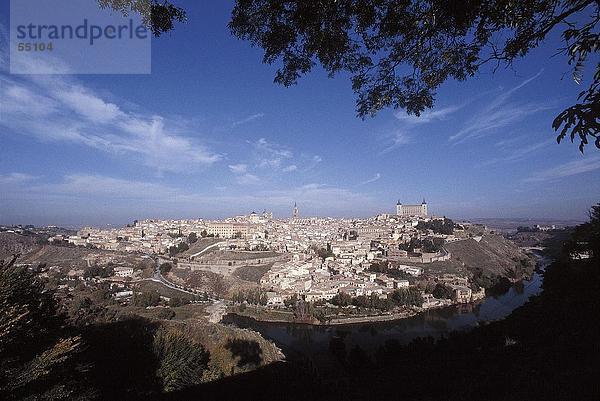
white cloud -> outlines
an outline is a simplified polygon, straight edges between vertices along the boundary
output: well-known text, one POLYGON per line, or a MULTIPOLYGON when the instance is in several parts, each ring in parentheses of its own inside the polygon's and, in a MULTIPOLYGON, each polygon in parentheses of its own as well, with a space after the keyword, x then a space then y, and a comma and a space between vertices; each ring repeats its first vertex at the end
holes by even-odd
POLYGON ((323 160, 321 156, 317 155, 310 156, 308 155, 302 155, 301 158, 302 162, 300 163, 302 167, 303 165, 302 171, 304 172, 308 172, 316 168, 323 160))
POLYGON ((6 185, 9 184, 20 184, 31 181, 36 179, 37 177, 28 174, 22 173, 15 172, 11 173, 5 174, 0 174, 0 184, 6 185))
POLYGON ((500 94, 481 110, 468 120, 463 127, 457 133, 450 136, 449 141, 456 143, 461 143, 467 140, 481 137, 500 128, 505 127, 522 120, 531 115, 550 108, 546 105, 542 105, 533 103, 524 104, 515 102, 510 103, 509 101, 514 94, 520 89, 543 74, 541 70, 538 74, 524 81, 515 87, 500 94))
POLYGON ((239 175, 236 179, 237 183, 243 185, 249 185, 256 184, 260 182, 260 180, 256 175, 248 173, 244 173, 246 174, 239 175))
POLYGON ((380 173, 376 173, 373 177, 360 183, 359 185, 364 185, 372 183, 377 181, 381 178, 381 174, 380 173))
POLYGON ((236 164, 234 165, 230 165, 228 166, 231 171, 235 174, 242 174, 247 172, 248 166, 245 164, 236 164))
POLYGON ((388 144, 385 149, 384 149, 378 154, 382 155, 386 154, 396 149, 401 146, 408 144, 412 142, 412 137, 406 131, 402 130, 396 130, 392 135, 391 140, 391 144, 389 144, 389 139, 387 140, 388 144))
POLYGON ((292 164, 293 165, 289 165, 285 167, 284 167, 282 171, 285 172, 292 172, 297 170, 299 168, 296 165, 292 164))
POLYGON ((247 117, 232 123, 232 128, 234 128, 240 125, 242 125, 257 119, 263 118, 266 115, 263 113, 257 113, 251 115, 247 117))
POLYGON ((384 155, 404 145, 412 143, 413 139, 411 133, 418 125, 427 124, 437 121, 442 121, 447 119, 453 114, 463 108, 467 103, 443 107, 438 109, 432 109, 426 110, 418 117, 414 115, 410 115, 403 111, 396 112, 394 115, 401 124, 390 133, 384 136, 383 141, 386 147, 378 154, 384 155))
POLYGON ((423 124, 433 122, 431 121, 444 120, 448 118, 448 117, 465 106, 464 104, 459 104, 461 105, 456 105, 444 107, 437 109, 428 109, 422 112, 420 116, 410 115, 403 111, 400 111, 394 114, 397 119, 401 121, 405 122, 409 124, 423 124))
POLYGON ((82 116, 94 122, 103 123, 108 123, 118 118, 127 118, 127 115, 121 111, 119 107, 115 104, 107 102, 80 86, 69 86, 54 91, 53 96, 62 102, 68 107, 80 114, 82 116))
POLYGON ((526 183, 553 181, 572 176, 590 172, 600 169, 600 156, 595 156, 589 157, 583 156, 584 158, 565 163, 551 168, 533 173, 527 178, 522 181, 526 183))
POLYGON ((214 152, 197 141, 198 136, 188 127, 189 123, 184 120, 167 119, 159 115, 127 112, 114 102, 108 102, 88 88, 61 76, 51 76, 35 75, 30 77, 13 78, 1 77, 0 99, 2 103, 2 114, 1 125, 17 133, 34 137, 42 141, 68 141, 100 150, 108 153, 129 155, 131 160, 141 163, 158 171, 186 171, 208 166, 222 159, 222 155, 214 152))
MULTIPOLYGON (((480 166, 487 166, 500 163, 513 162, 523 160, 535 153, 541 149, 549 146, 553 143, 556 143, 552 140, 543 141, 516 147, 507 147, 507 142, 498 143, 497 146, 501 147, 503 152, 506 153, 503 156, 491 158, 480 164, 480 166)), ((514 144, 512 140, 510 144, 514 144)))
POLYGON ((264 138, 260 138, 259 140, 254 143, 255 147, 259 150, 272 155, 277 156, 284 158, 291 158, 293 155, 292 151, 280 145, 275 144, 268 141, 264 138))
MULTIPOLYGON (((309 209, 316 213, 332 213, 344 211, 350 215, 356 211, 375 207, 377 201, 366 194, 328 185, 313 183, 296 187, 271 190, 258 190, 250 192, 233 193, 229 191, 217 194, 213 192, 209 194, 191 192, 187 189, 182 189, 159 183, 124 179, 100 175, 75 173, 64 176, 61 182, 24 187, 21 192, 13 194, 16 201, 31 200, 38 202, 56 201, 62 205, 83 205, 98 204, 131 211, 132 204, 142 209, 137 213, 146 213, 145 210, 171 210, 175 207, 179 213, 183 210, 209 210, 213 213, 226 209, 233 213, 242 212, 241 207, 252 206, 252 208, 278 208, 286 210, 296 201, 305 210, 309 209)), ((249 174, 243 174, 238 177, 244 184, 255 184, 259 179, 249 174)))
POLYGON ((64 182, 57 184, 49 184, 40 186, 34 189, 43 192, 53 194, 67 194, 81 196, 91 196, 108 197, 111 199, 147 199, 150 197, 156 200, 163 200, 171 197, 175 197, 179 194, 179 190, 159 184, 140 181, 119 179, 100 175, 78 174, 72 174, 64 177, 64 182))

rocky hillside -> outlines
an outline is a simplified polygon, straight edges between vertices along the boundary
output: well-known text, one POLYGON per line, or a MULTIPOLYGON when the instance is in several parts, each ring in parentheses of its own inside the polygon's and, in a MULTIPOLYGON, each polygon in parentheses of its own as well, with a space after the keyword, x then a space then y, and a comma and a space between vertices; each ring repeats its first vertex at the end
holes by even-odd
POLYGON ((15 254, 24 254, 29 252, 36 248, 40 240, 39 238, 35 236, 23 235, 11 232, 0 232, 0 259, 5 259, 15 254))
POLYGON ((531 274, 535 266, 535 260, 529 255, 519 248, 516 244, 500 235, 494 234, 484 234, 479 242, 472 238, 447 244, 446 248, 451 252, 453 260, 461 263, 468 269, 473 272, 477 269, 481 269, 482 273, 490 277, 497 276, 507 276, 513 279, 511 271, 516 271, 517 274, 531 274))

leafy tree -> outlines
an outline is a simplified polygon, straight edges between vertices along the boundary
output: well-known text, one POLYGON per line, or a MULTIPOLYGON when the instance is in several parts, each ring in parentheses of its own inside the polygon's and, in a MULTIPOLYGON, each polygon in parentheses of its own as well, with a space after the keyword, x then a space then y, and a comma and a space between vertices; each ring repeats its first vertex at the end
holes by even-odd
POLYGON ((435 298, 440 299, 452 299, 452 290, 443 284, 437 283, 432 293, 432 294, 435 298))
POLYGON ((348 306, 352 304, 352 297, 348 294, 344 292, 340 292, 334 296, 331 301, 332 304, 343 307, 348 306))
POLYGON ((175 22, 184 22, 188 19, 185 10, 172 4, 172 3, 166 0, 98 0, 100 8, 111 8, 116 11, 120 12, 124 15, 128 15, 132 11, 140 14, 142 18, 142 23, 151 30, 153 36, 158 37, 163 33, 173 30, 175 22))
POLYGON ((188 242, 189 244, 193 244, 193 243, 197 242, 198 238, 196 233, 195 232, 191 232, 188 236, 188 242))
POLYGON ((68 308, 69 322, 75 326, 87 326, 96 323, 106 312, 106 308, 86 294, 79 294, 74 297, 74 299, 69 302, 68 308))
POLYGON ((77 386, 72 380, 77 372, 72 372, 74 359, 79 350, 81 341, 79 336, 69 334, 65 327, 64 317, 59 312, 59 307, 52 292, 46 288, 40 278, 25 268, 15 266, 16 256, 8 262, 0 261, 0 399, 68 399, 75 396, 78 391, 77 386))
POLYGON ((111 263, 104 268, 100 266, 96 265, 92 265, 85 268, 83 278, 89 278, 98 277, 105 278, 110 277, 114 275, 114 267, 111 263))
POLYGON ((179 297, 171 297, 169 300, 169 306, 172 307, 178 307, 188 303, 186 300, 179 297))
POLYGON ((440 252, 442 249, 445 242, 443 239, 439 238, 427 238, 423 240, 422 241, 422 248, 424 252, 429 253, 433 253, 440 252))
POLYGON ((182 242, 178 244, 179 245, 169 247, 169 255, 173 257, 179 253, 187 251, 189 248, 188 244, 184 242, 182 242))
POLYGON ((202 375, 207 366, 209 358, 209 354, 201 345, 193 344, 180 330, 160 328, 155 334, 153 348, 155 354, 159 361, 159 367, 156 374, 161 379, 164 391, 169 392, 175 391, 193 385, 201 384, 202 375))
POLYGON ((419 290, 415 287, 411 287, 407 289, 404 288, 395 290, 390 295, 392 301, 395 305, 400 306, 418 306, 420 307, 423 303, 423 299, 421 295, 419 290))
POLYGON ((290 298, 284 299, 284 305, 289 308, 289 307, 293 307, 297 302, 298 301, 298 297, 297 294, 293 294, 290 298))
POLYGON ((565 243, 566 254, 570 256, 574 254, 587 252, 592 260, 598 260, 600 257, 600 203, 591 207, 589 214, 589 222, 577 226, 572 234, 571 239, 565 243))
MULTIPOLYGON (((385 107, 403 108, 410 114, 418 115, 433 106, 437 90, 448 79, 462 81, 477 74, 482 66, 491 63, 496 67, 511 66, 516 59, 523 57, 561 27, 564 46, 558 50, 572 67, 574 82, 581 83, 587 62, 596 63, 600 34, 596 28, 600 18, 599 3, 595 0, 533 0, 529 1, 495 0, 469 0, 454 2, 439 0, 348 0, 325 1, 236 0, 229 27, 234 36, 264 49, 263 63, 281 63, 274 81, 289 87, 319 63, 330 76, 343 72, 352 75, 352 86, 357 96, 356 110, 360 117, 374 115, 385 107)), ((590 86, 580 94, 578 103, 561 112, 551 126, 556 130, 562 129, 557 137, 558 143, 568 135, 572 141, 579 139, 581 152, 590 137, 600 149, 600 68, 596 68, 590 86)))
POLYGON ((167 262, 165 262, 160 265, 159 269, 162 275, 166 274, 171 271, 172 267, 171 263, 167 262))
POLYGON ((408 243, 404 243, 399 245, 399 248, 408 252, 414 252, 416 248, 421 248, 422 246, 422 242, 419 238, 413 237, 412 237, 408 243))
POLYGON ((325 259, 329 257, 333 257, 334 255, 332 251, 331 244, 327 243, 327 244, 326 248, 318 248, 316 252, 319 257, 324 261, 325 259))
POLYGON ((160 294, 155 290, 151 291, 143 291, 139 293, 134 293, 133 300, 132 300, 134 305, 139 306, 145 307, 152 306, 157 306, 160 302, 160 294))
POLYGON ((374 262, 369 266, 368 271, 376 273, 383 273, 390 277, 398 279, 407 280, 412 279, 411 275, 390 265, 388 261, 382 261, 380 262, 374 262))
POLYGON ((176 313, 171 309, 164 308, 160 308, 156 310, 156 315, 155 315, 157 319, 168 320, 169 320, 173 319, 176 315, 176 313))
POLYGON ((455 224, 452 220, 444 217, 443 219, 438 219, 427 221, 419 221, 416 228, 423 231, 430 230, 437 234, 442 234, 449 235, 453 234, 455 224))
POLYGON ((352 299, 352 305, 359 307, 367 308, 371 307, 370 299, 363 295, 358 296, 352 299))

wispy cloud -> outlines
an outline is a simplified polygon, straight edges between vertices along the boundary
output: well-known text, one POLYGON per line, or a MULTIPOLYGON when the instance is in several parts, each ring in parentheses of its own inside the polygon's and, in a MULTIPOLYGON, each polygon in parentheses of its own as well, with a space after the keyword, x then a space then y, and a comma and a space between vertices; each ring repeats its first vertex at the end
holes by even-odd
POLYGON ((396 130, 391 136, 391 145, 389 139, 387 140, 387 144, 385 148, 378 154, 383 155, 388 153, 404 145, 411 143, 413 140, 411 135, 407 131, 401 130, 396 130))
POLYGON ((458 104, 460 105, 455 105, 444 107, 437 109, 429 109, 424 111, 420 116, 410 115, 403 111, 395 113, 395 117, 400 121, 408 123, 412 125, 429 123, 433 121, 445 120, 450 116, 461 109, 466 105, 464 104, 458 104))
POLYGON ((257 113, 246 117, 233 123, 232 124, 232 128, 234 128, 247 123, 264 117, 266 115, 263 113, 257 113))
POLYGON ((234 165, 230 165, 228 166, 230 170, 236 177, 236 182, 241 185, 246 185, 255 184, 260 182, 260 178, 255 175, 248 172, 248 164, 236 164, 234 165))
POLYGON ((242 174, 247 172, 248 166, 247 164, 237 164, 233 165, 230 165, 228 166, 231 172, 232 172, 235 174, 242 174))
MULTIPOLYGON (((497 146, 501 147, 503 155, 496 157, 492 157, 480 164, 480 166, 487 166, 502 163, 521 161, 533 155, 538 151, 555 143, 553 140, 547 140, 545 141, 537 142, 526 145, 516 147, 514 146, 508 147, 505 142, 497 146)), ((520 138, 521 142, 524 138, 520 138)), ((510 144, 513 144, 512 140, 510 144)))
POLYGON ((575 160, 544 170, 535 172, 522 181, 526 183, 541 182, 553 181, 568 177, 590 172, 600 169, 600 156, 594 156, 589 157, 583 156, 583 158, 575 160))
POLYGON ((238 159, 240 163, 228 165, 229 169, 235 176, 237 183, 243 185, 255 184, 260 183, 264 184, 280 182, 284 177, 290 173, 295 172, 304 174, 315 168, 322 160, 321 156, 301 153, 297 155, 290 147, 278 143, 266 138, 262 137, 257 140, 251 141, 246 141, 248 149, 245 153, 245 158, 238 159))
POLYGON ((247 173, 246 173, 238 176, 237 176, 236 180, 238 184, 245 185, 250 185, 259 183, 261 181, 259 177, 253 174, 247 173))
POLYGON ((16 133, 30 136, 42 141, 72 142, 116 155, 125 154, 130 156, 130 160, 137 161, 160 172, 167 171, 188 171, 194 168, 208 166, 222 159, 222 155, 212 151, 198 141, 198 136, 189 126, 189 122, 181 119, 168 119, 160 115, 128 111, 113 101, 108 101, 90 89, 69 78, 58 76, 33 75, 16 78, 0 75, 0 98, 2 102, 2 117, 0 125, 16 133))
POLYGON ((46 184, 31 188, 32 190, 46 194, 71 195, 82 197, 94 196, 103 197, 107 197, 111 199, 147 199, 150 193, 155 200, 162 200, 180 195, 180 191, 174 188, 161 184, 132 180, 128 180, 92 174, 71 174, 65 176, 63 182, 56 184, 46 184))
POLYGON ((383 155, 395 150, 400 147, 409 144, 413 142, 413 133, 418 126, 449 119, 455 113, 465 107, 466 103, 461 104, 452 105, 435 109, 426 110, 418 117, 414 115, 410 115, 403 111, 396 112, 394 115, 398 122, 399 126, 392 130, 390 134, 384 136, 384 141, 385 148, 378 155, 383 155))
POLYGON ((254 143, 255 147, 260 150, 266 152, 270 154, 276 155, 281 157, 290 158, 293 156, 293 152, 290 150, 282 146, 268 141, 264 138, 260 138, 259 140, 254 143))
POLYGON ((498 95, 487 105, 481 110, 471 117, 459 131, 449 137, 449 141, 453 142, 456 144, 461 143, 467 140, 478 138, 486 135, 500 128, 506 127, 512 124, 522 120, 531 115, 550 108, 548 105, 531 103, 510 102, 510 100, 517 91, 536 79, 542 74, 543 70, 534 76, 525 80, 518 85, 498 95))
MULTIPOLYGON (((95 174, 81 174, 75 173, 64 176, 60 182, 37 185, 24 185, 20 192, 13 192, 3 200, 14 200, 18 206, 25 200, 31 199, 56 202, 68 209, 74 208, 81 210, 80 205, 96 205, 95 213, 111 213, 118 210, 127 210, 126 216, 131 218, 131 211, 127 205, 135 204, 139 206, 138 213, 145 215, 158 211, 160 213, 176 208, 178 217, 182 212, 196 211, 200 208, 207 210, 212 214, 224 211, 228 213, 242 213, 247 206, 250 210, 263 208, 288 210, 296 200, 303 211, 310 209, 312 213, 327 214, 345 212, 352 216, 359 207, 363 210, 374 207, 377 202, 369 195, 343 188, 315 183, 278 189, 247 191, 240 193, 220 192, 200 193, 160 183, 125 179, 95 174)), ((239 176, 248 178, 246 174, 239 176)))
POLYGON ((36 179, 37 177, 28 174, 22 173, 15 172, 11 173, 5 174, 0 174, 0 184, 6 185, 11 184, 19 184, 32 181, 36 179))
POLYGON ((361 185, 366 185, 377 181, 381 178, 381 174, 380 173, 376 173, 373 177, 358 184, 361 185))

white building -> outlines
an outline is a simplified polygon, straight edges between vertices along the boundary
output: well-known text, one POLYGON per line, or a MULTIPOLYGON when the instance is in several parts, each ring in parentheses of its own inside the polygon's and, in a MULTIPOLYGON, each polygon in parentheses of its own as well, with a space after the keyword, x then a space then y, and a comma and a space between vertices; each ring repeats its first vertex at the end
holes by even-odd
POLYGON ((115 276, 124 278, 127 277, 132 277, 133 273, 133 267, 119 266, 115 268, 114 269, 114 274, 115 276))
POLYGON ((424 217, 428 215, 428 206, 424 198, 422 204, 418 205, 404 205, 399 201, 397 202, 396 207, 396 215, 401 217, 405 217, 414 216, 424 217))

